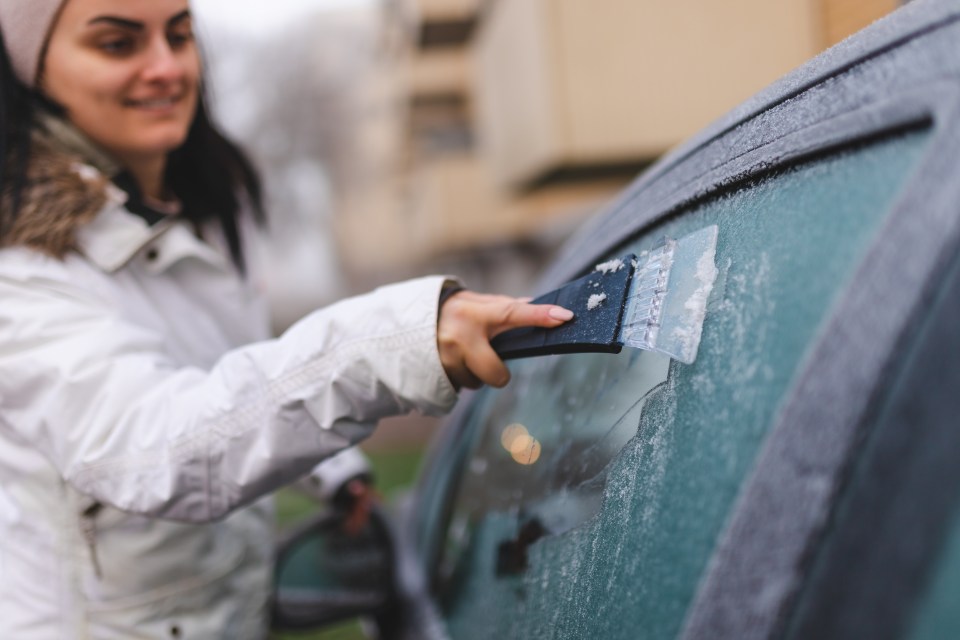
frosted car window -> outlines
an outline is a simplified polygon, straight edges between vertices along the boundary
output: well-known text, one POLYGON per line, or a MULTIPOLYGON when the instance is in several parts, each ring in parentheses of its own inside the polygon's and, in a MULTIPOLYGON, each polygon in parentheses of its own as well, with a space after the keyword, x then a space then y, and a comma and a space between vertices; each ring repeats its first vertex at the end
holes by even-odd
POLYGON ((710 301, 697 363, 688 366, 629 349, 619 355, 583 354, 515 362, 513 384, 504 391, 485 392, 462 446, 468 449, 439 568, 441 601, 453 638, 664 638, 676 635, 725 519, 794 374, 819 325, 922 152, 926 135, 919 131, 823 158, 765 177, 691 209, 610 255, 647 250, 663 235, 678 237, 713 223, 719 226, 717 263, 720 273, 710 301))

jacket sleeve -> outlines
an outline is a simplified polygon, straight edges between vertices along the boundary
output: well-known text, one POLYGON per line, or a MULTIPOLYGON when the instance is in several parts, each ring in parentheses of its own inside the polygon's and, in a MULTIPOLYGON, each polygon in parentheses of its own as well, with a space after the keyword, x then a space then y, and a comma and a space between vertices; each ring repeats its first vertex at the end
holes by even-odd
POLYGON ((385 287, 311 313, 276 339, 253 344, 226 353, 210 370, 177 367, 164 352, 164 336, 127 321, 94 296, 62 282, 0 280, 0 430, 41 450, 75 489, 122 510, 190 522, 211 521, 309 472, 318 462, 369 435, 379 418, 416 409, 428 414, 445 413, 457 397, 442 368, 436 346, 437 301, 444 278, 433 277, 385 287))

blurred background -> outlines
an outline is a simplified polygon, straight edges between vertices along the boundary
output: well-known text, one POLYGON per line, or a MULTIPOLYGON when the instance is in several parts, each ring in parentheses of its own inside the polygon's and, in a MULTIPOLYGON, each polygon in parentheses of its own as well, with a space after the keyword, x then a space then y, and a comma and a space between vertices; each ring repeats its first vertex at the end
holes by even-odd
MULTIPOLYGON (((428 273, 453 273, 476 290, 532 296, 537 274, 561 242, 659 156, 788 71, 897 7, 898 0, 690 0, 680 3, 633 0, 193 0, 216 113, 223 127, 249 152, 264 177, 272 232, 260 251, 277 332, 313 308, 387 282, 428 273)), ((393 446, 394 436, 421 441, 431 424, 409 419, 379 433, 370 446, 393 446)))
MULTIPOLYGON (((476 290, 532 296, 538 272, 566 237, 661 155, 785 73, 897 7, 898 0, 687 0, 683 3, 644 0, 193 0, 217 117, 228 133, 246 149, 264 176, 271 234, 259 249, 277 332, 316 306, 395 280, 430 273, 454 273, 476 290)), ((386 494, 412 479, 420 452, 436 423, 417 417, 389 421, 365 447, 371 453, 386 494)))

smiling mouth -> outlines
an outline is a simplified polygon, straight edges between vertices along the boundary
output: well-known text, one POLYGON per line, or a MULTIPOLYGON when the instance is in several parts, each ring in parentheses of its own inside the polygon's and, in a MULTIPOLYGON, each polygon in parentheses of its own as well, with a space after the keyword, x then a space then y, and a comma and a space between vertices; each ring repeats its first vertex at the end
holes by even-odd
POLYGON ((125 104, 131 107, 151 109, 160 109, 169 107, 175 105, 181 100, 181 96, 170 96, 170 97, 139 100, 127 100, 125 104))

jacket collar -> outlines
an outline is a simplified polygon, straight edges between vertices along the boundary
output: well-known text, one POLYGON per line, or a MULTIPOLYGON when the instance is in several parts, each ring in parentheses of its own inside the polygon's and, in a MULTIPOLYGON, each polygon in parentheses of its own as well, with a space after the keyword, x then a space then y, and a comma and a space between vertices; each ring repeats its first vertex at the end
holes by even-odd
MULTIPOLYGON (((151 270, 166 268, 176 260, 191 255, 209 262, 225 264, 225 259, 215 250, 196 238, 186 224, 173 217, 163 219, 151 226, 141 217, 130 212, 127 207, 128 195, 111 182, 120 170, 118 164, 69 123, 55 116, 45 115, 39 118, 34 130, 31 153, 26 173, 19 214, 11 228, 0 239, 2 246, 24 245, 60 259, 73 250, 80 253, 102 270, 113 273, 131 262, 138 254, 162 239, 165 246, 160 258, 151 262, 151 270), (173 229, 180 229, 169 239, 163 238, 173 229)), ((8 207, 12 204, 10 193, 0 195, 0 206, 8 207)))
POLYGON ((76 249, 99 268, 107 272, 114 272, 124 267, 151 244, 170 230, 176 221, 172 219, 162 221, 150 227, 143 219, 128 212, 121 202, 108 203, 89 223, 78 228, 75 233, 76 249))
POLYGON ((194 258, 229 271, 231 264, 226 257, 194 234, 187 223, 177 218, 170 218, 149 226, 141 217, 130 213, 122 205, 106 206, 94 220, 77 231, 78 251, 99 268, 109 273, 118 271, 142 255, 150 256, 146 263, 147 270, 158 274, 183 259, 194 258))
POLYGON ((119 164, 106 152, 99 147, 77 128, 68 121, 49 113, 43 112, 37 116, 36 135, 45 140, 50 147, 60 152, 74 157, 79 161, 94 168, 112 181, 122 170, 119 164))

